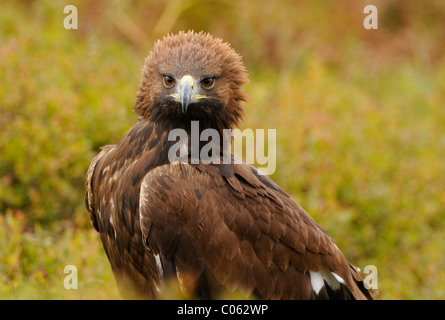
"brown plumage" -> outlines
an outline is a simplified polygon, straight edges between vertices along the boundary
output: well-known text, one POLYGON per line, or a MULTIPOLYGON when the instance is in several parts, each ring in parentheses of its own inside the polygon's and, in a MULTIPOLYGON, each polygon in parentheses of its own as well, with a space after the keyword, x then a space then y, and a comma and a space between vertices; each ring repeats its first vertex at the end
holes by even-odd
POLYGON ((211 128, 221 131, 236 127, 243 116, 242 102, 247 98, 241 87, 247 80, 246 71, 238 54, 227 44, 207 33, 181 32, 158 41, 145 62, 134 111, 140 115, 139 121, 128 131, 116 145, 105 146, 93 160, 88 170, 85 201, 94 227, 99 233, 122 295, 127 298, 163 298, 162 283, 169 280, 178 281, 182 289, 200 298, 219 298, 226 292, 237 290, 246 295, 264 299, 364 299, 371 298, 355 268, 350 265, 328 234, 294 201, 269 178, 258 174, 256 169, 248 164, 206 164, 187 161, 169 163, 168 150, 177 142, 168 140, 169 131, 176 128, 184 129, 190 136, 191 121, 199 121, 200 131, 211 128))

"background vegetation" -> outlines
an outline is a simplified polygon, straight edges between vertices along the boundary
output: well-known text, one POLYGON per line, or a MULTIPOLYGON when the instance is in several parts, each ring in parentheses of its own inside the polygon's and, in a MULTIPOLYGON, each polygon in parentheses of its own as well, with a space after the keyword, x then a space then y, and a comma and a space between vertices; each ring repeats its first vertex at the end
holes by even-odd
POLYGON ((445 299, 445 293, 445 128, 445 19, 445 3, 440 0, 410 1, 395 0, 280 1, 253 0, 239 1, 156 0, 152 1, 41 1, 2 1, 0 18, 0 299, 119 299, 111 271, 98 235, 91 227, 83 201, 86 172, 90 161, 102 145, 114 143, 137 121, 132 109, 143 62, 155 40, 169 32, 192 29, 207 31, 228 41, 244 58, 252 81, 245 87, 250 97, 243 128, 277 128, 277 171, 272 177, 329 232, 351 262, 362 268, 372 264, 378 268, 380 299, 445 299), (366 4, 375 4, 379 11, 379 30, 365 30, 363 9, 366 4), (67 290, 63 288, 64 267, 70 264, 78 266, 79 290, 67 290), (63 7, 75 4, 79 12, 79 30, 65 30, 63 7))

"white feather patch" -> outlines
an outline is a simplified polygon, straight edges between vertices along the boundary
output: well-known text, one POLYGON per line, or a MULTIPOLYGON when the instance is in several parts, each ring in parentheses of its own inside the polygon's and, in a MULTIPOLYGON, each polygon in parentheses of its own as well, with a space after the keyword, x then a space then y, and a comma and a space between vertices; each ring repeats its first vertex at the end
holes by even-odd
POLYGON ((340 277, 340 276, 333 272, 331 272, 331 273, 339 283, 343 284, 345 283, 344 279, 340 277))
POLYGON ((184 284, 179 271, 176 266, 176 273, 177 277, 181 292, 185 292, 185 289, 183 285, 184 284))
POLYGON ((311 279, 311 283, 312 287, 316 294, 320 294, 319 293, 321 289, 324 285, 324 281, 322 276, 320 272, 315 272, 310 270, 309 272, 310 274, 311 279))
POLYGON ((155 289, 158 293, 160 293, 160 289, 154 280, 153 281, 153 282, 155 289))
POLYGON ((318 294, 325 284, 325 283, 333 290, 339 290, 341 286, 341 284, 345 283, 344 279, 337 275, 336 273, 323 270, 316 272, 310 270, 311 282, 312 287, 315 293, 318 294))
POLYGON ((323 278, 325 282, 331 289, 335 290, 339 290, 340 288, 340 283, 336 278, 333 273, 326 271, 322 270, 321 273, 323 278))
POLYGON ((159 256, 159 254, 155 255, 154 255, 158 272, 160 276, 160 278, 163 278, 164 276, 164 272, 161 260, 159 256))

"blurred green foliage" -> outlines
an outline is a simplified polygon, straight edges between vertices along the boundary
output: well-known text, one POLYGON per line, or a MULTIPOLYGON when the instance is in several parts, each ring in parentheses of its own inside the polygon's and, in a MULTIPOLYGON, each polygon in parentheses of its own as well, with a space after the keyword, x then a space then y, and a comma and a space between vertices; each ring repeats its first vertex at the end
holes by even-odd
POLYGON ((40 1, 4 1, 0 16, 0 299, 60 299, 119 298, 110 268, 97 233, 91 228, 83 201, 86 172, 90 161, 102 145, 115 143, 137 121, 132 109, 143 62, 155 40, 170 32, 193 29, 207 31, 228 41, 244 58, 252 80, 245 88, 251 99, 246 105, 246 118, 242 128, 277 128, 277 171, 272 177, 328 231, 351 262, 361 268, 371 264, 378 268, 380 299, 445 299, 445 164, 445 42, 445 4, 439 0, 421 1, 252 1, 174 1, 40 1), (79 269, 79 290, 67 290, 63 288, 64 266, 74 264, 79 269), (363 9, 366 4, 375 4, 379 10, 379 30, 365 30, 363 9), (79 30, 65 30, 63 7, 75 4, 79 12, 79 30))

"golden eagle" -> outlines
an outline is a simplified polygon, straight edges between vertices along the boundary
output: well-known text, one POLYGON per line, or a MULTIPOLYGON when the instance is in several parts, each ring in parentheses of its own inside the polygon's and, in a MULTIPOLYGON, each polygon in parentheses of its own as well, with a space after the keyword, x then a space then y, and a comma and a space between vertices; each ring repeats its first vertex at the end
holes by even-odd
MULTIPOLYGON (((85 200, 92 224, 99 233, 120 291, 125 298, 163 299, 163 283, 176 280, 182 289, 196 297, 213 300, 235 290, 257 299, 367 299, 371 297, 356 269, 346 259, 329 235, 293 200, 275 183, 247 163, 212 162, 205 164, 201 161, 169 161, 169 150, 177 143, 169 138, 169 132, 178 128, 190 135, 192 121, 199 121, 199 130, 214 129, 223 136, 224 129, 236 128, 243 116, 242 102, 246 100, 246 95, 241 88, 248 80, 241 58, 227 43, 206 33, 189 31, 167 36, 155 43, 154 49, 145 60, 134 110, 141 117, 116 145, 105 146, 91 162, 87 175, 85 200)), ((191 160, 190 145, 185 145, 183 150, 191 160)))

